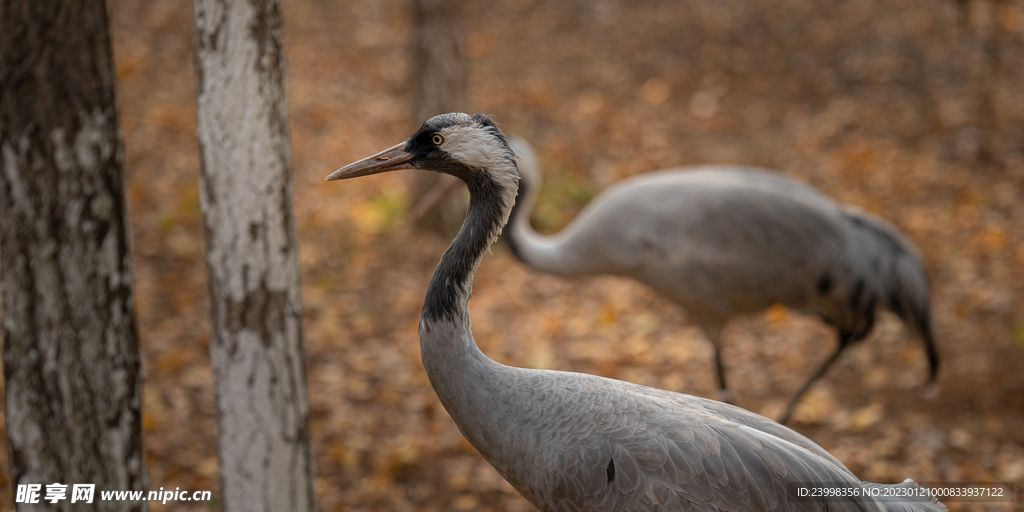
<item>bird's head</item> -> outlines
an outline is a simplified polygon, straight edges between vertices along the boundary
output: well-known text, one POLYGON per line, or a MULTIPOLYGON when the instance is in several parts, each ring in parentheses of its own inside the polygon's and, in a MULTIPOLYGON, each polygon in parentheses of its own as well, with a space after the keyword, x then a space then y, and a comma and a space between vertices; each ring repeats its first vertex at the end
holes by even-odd
POLYGON ((463 113, 450 113, 432 117, 425 122, 420 129, 405 141, 378 153, 348 165, 327 176, 326 181, 344 179, 403 169, 415 169, 446 173, 460 178, 469 184, 485 179, 504 188, 510 188, 514 191, 519 178, 515 155, 509 146, 506 137, 489 117, 483 114, 468 115, 463 113))

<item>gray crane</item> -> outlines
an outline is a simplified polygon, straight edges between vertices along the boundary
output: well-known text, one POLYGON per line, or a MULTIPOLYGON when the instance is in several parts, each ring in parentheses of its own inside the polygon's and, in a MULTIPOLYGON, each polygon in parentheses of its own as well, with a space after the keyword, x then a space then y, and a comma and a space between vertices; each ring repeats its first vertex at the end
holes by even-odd
POLYGON ((481 352, 471 334, 468 306, 473 275, 509 217, 516 196, 519 177, 515 156, 497 125, 485 115, 447 114, 430 118, 407 140, 328 175, 327 180, 345 179, 401 169, 421 169, 449 174, 464 180, 470 192, 470 207, 463 227, 443 255, 428 286, 419 324, 421 358, 434 391, 465 437, 516 490, 542 511, 679 511, 683 510, 814 511, 941 511, 945 508, 908 479, 899 485, 861 482, 835 458, 804 436, 766 418, 728 404, 586 374, 510 367, 496 363, 481 352), (847 495, 841 499, 800 501, 796 488, 814 486, 847 495))
POLYGON ((876 306, 891 310, 924 342, 929 364, 928 389, 934 389, 939 361, 932 333, 929 284, 919 255, 894 226, 864 212, 838 205, 813 188, 775 172, 752 167, 713 165, 677 168, 641 174, 615 184, 594 198, 563 230, 551 236, 538 235, 528 220, 540 188, 541 176, 536 156, 527 141, 514 137, 509 141, 518 158, 521 177, 519 195, 504 235, 513 255, 535 270, 562 276, 606 274, 628 277, 645 284, 682 307, 713 346, 721 399, 732 403, 722 356, 721 332, 726 323, 733 315, 755 313, 777 304, 820 317, 837 329, 839 344, 794 395, 779 422, 786 423, 802 397, 849 346, 865 338, 873 328, 876 306))

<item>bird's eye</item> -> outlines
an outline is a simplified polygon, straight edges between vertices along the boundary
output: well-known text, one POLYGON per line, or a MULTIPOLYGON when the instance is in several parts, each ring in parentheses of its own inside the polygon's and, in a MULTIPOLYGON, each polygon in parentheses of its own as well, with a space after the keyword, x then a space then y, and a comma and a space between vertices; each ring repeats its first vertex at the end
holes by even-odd
POLYGON ((433 134, 431 138, 431 141, 434 145, 439 146, 444 143, 444 137, 440 134, 433 134))

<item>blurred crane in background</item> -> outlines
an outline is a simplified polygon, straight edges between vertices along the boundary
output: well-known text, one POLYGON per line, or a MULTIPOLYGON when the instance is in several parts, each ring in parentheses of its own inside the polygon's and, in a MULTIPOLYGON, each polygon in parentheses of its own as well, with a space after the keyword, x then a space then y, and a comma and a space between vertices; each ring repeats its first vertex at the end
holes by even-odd
POLYGON ((888 485, 863 482, 821 447, 794 431, 761 416, 728 404, 587 374, 518 368, 498 364, 482 353, 472 337, 468 307, 473 277, 485 253, 500 233, 514 206, 519 178, 514 154, 496 125, 484 115, 448 114, 431 118, 406 141, 335 171, 326 180, 351 178, 402 169, 420 169, 461 177, 470 190, 470 207, 462 228, 442 257, 429 284, 419 323, 421 358, 433 388, 466 439, 522 495, 541 510, 639 511, 654 510, 740 510, 759 511, 806 510, 941 511, 946 509, 933 498, 919 497, 914 481, 888 485), (842 488, 845 498, 794 503, 790 483, 842 488), (859 491, 865 487, 879 491, 914 488, 915 492, 898 491, 900 502, 886 502, 859 491))
POLYGON ((504 234, 514 256, 538 271, 564 276, 608 274, 628 277, 644 283, 681 306, 714 346, 716 368, 722 400, 731 401, 722 355, 721 331, 731 316, 758 312, 777 304, 820 317, 838 331, 838 347, 817 368, 790 401, 780 421, 786 422, 807 390, 828 370, 845 348, 865 338, 873 328, 876 306, 891 310, 924 342, 929 362, 928 388, 934 387, 939 361, 933 338, 929 284, 921 260, 910 243, 893 226, 866 213, 839 206, 817 190, 777 173, 751 167, 711 165, 646 173, 617 183, 592 200, 560 233, 544 237, 532 229, 529 218, 542 182, 536 154, 525 140, 513 137, 510 143, 519 159, 520 180, 519 195, 504 234))

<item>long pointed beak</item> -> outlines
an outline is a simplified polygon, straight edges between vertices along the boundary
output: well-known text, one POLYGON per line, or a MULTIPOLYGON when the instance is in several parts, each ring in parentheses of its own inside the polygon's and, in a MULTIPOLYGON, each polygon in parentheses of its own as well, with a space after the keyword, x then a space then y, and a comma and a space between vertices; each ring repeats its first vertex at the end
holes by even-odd
POLYGON ((405 151, 406 142, 402 142, 381 152, 352 163, 332 173, 324 181, 340 180, 402 169, 420 169, 409 162, 416 156, 405 151))

